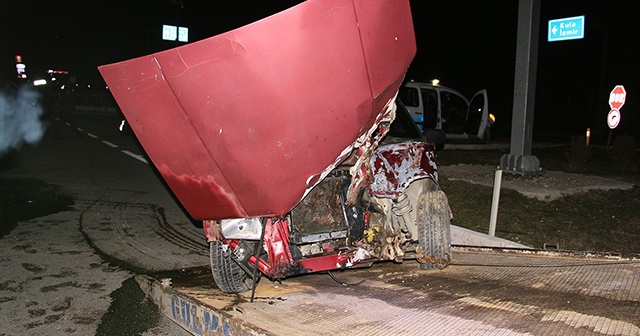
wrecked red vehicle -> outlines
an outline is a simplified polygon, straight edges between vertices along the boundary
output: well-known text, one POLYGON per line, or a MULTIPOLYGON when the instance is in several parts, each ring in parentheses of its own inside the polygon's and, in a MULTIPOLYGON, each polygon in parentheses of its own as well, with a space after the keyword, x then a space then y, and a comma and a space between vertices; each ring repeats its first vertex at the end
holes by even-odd
POLYGON ((392 123, 398 113, 407 113, 395 98, 416 50, 409 0, 309 0, 282 12, 227 33, 162 52, 100 67, 100 72, 150 159, 190 215, 202 222, 210 247, 212 274, 217 286, 225 292, 243 292, 254 288, 260 273, 273 280, 300 274, 359 266, 382 260, 416 259, 422 269, 445 267, 450 257, 450 211, 445 194, 438 188, 434 149, 421 138, 410 140, 387 135, 391 127, 406 131, 416 125, 392 123))

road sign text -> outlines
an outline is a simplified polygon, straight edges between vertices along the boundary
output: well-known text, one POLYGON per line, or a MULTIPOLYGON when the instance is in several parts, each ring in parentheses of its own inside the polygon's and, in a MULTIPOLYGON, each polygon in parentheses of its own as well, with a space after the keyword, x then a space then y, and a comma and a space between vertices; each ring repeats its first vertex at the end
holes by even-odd
POLYGON ((585 16, 578 16, 576 17, 564 18, 560 19, 550 20, 548 22, 548 42, 567 40, 574 39, 580 39, 584 38, 584 30, 585 16))

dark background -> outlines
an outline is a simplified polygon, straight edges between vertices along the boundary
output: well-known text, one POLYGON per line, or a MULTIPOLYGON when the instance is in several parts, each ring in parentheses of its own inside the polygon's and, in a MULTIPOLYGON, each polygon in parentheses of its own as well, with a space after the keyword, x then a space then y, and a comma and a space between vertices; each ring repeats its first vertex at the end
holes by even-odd
MULTIPOLYGON (((67 1, 24 0, 20 1, 3 1, 0 5, 0 85, 15 81, 14 54, 22 55, 31 79, 42 76, 47 69, 71 70, 77 74, 79 84, 89 84, 96 90, 104 86, 96 68, 101 65, 119 61, 175 47, 177 43, 161 40, 161 28, 164 23, 188 27, 191 42, 219 34, 263 18, 301 2, 286 0, 273 1, 257 0, 214 1, 183 0, 181 7, 176 0, 139 0, 67 1)), ((624 85, 627 92, 626 104, 621 108, 622 122, 613 134, 631 134, 640 139, 638 110, 640 90, 640 46, 640 2, 633 0, 541 0, 540 31, 534 133, 534 139, 568 142, 571 136, 582 135, 589 126, 592 130, 592 143, 606 143, 609 130, 606 124, 606 116, 609 111, 608 96, 615 85, 624 85), (547 43, 547 20, 585 15, 585 39, 547 43)), ((460 0, 411 0, 418 47, 418 52, 406 79, 425 80, 440 79, 441 84, 458 90, 470 98, 477 90, 488 89, 491 112, 498 118, 491 134, 498 137, 509 138, 511 125, 518 5, 518 0, 488 0, 482 1, 460 0)))

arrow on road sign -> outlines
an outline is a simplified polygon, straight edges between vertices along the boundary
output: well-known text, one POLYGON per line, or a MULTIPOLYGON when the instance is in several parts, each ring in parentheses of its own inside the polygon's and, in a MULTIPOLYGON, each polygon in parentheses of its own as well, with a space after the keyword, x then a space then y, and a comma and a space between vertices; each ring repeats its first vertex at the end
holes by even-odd
POLYGON ((607 122, 610 129, 614 129, 615 128, 619 125, 621 117, 619 110, 615 109, 612 109, 609 113, 607 118, 607 122))

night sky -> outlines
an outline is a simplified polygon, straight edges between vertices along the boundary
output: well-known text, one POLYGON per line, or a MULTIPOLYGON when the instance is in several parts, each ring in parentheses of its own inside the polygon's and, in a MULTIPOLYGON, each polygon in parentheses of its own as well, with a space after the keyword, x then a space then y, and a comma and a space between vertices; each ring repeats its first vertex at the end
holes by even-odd
MULTIPOLYGON (((174 47, 177 43, 161 40, 162 23, 189 27, 189 41, 195 41, 231 30, 292 6, 300 2, 287 0, 270 1, 260 0, 208 1, 184 0, 180 10, 176 0, 103 0, 99 1, 31 0, 13 1, 3 0, 0 6, 0 85, 15 80, 14 55, 22 54, 29 76, 33 79, 49 69, 71 70, 77 74, 79 82, 103 86, 97 66, 140 56, 174 47)), ((640 3, 636 0, 542 0, 540 28, 534 135, 554 137, 565 142, 573 135, 582 135, 588 126, 594 133, 594 142, 604 142, 609 131, 606 123, 609 93, 617 83, 624 85, 627 91, 626 103, 621 109, 622 121, 615 134, 633 134, 640 142, 640 98, 640 19, 640 3), (585 15, 585 38, 581 40, 546 42, 548 19, 585 15)), ((461 0, 411 0, 418 47, 418 53, 407 75, 407 79, 428 80, 438 77, 443 85, 454 88, 470 97, 478 90, 485 88, 489 93, 490 110, 498 117, 494 133, 509 136, 511 109, 512 111, 518 0, 491 0, 483 1, 461 0)))

